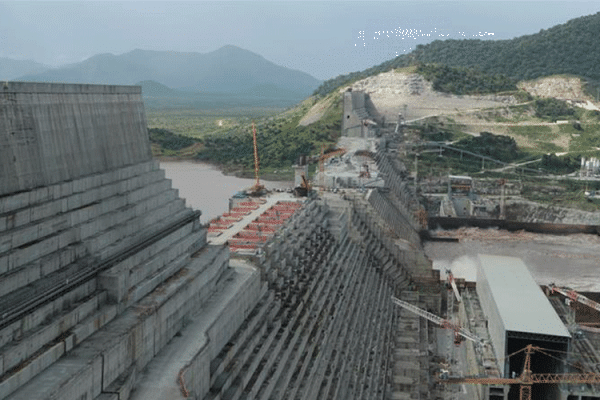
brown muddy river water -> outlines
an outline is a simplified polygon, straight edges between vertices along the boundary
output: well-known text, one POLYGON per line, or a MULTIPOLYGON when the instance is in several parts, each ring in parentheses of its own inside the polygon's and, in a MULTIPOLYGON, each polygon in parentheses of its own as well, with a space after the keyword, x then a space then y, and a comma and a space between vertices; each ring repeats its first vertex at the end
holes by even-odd
MULTIPOLYGON (((254 179, 243 179, 225 175, 214 166, 209 164, 182 161, 180 162, 160 162, 160 167, 166 171, 166 177, 172 180, 172 186, 179 190, 179 196, 186 199, 186 205, 202 212, 201 222, 205 223, 228 210, 229 198, 237 192, 254 184, 254 179)), ((292 186, 292 182, 261 181, 268 189, 279 188, 287 188, 292 186)))
POLYGON ((477 254, 486 254, 517 257, 521 258, 538 284, 547 284, 553 282, 560 286, 567 286, 578 291, 587 291, 600 292, 600 237, 596 235, 576 234, 563 236, 522 232, 510 232, 493 229, 462 228, 447 234, 461 238, 459 243, 437 242, 429 242, 425 244, 425 252, 432 261, 435 269, 440 269, 443 277, 445 268, 450 267, 454 275, 472 281, 476 279, 477 254))

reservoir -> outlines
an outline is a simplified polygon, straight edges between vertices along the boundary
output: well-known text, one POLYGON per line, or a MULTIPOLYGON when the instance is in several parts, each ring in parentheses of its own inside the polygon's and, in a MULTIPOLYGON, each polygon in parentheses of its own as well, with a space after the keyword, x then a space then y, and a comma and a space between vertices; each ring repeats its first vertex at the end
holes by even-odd
MULTIPOLYGON (((166 171, 166 177, 172 180, 172 186, 179 190, 179 197, 186 199, 186 205, 202 212, 201 223, 207 223, 212 219, 228 210, 229 198, 239 191, 252 186, 256 180, 239 178, 223 174, 215 165, 188 161, 160 162, 160 167, 166 171)), ((269 189, 282 188, 292 188, 292 182, 264 181, 260 182, 269 189)))

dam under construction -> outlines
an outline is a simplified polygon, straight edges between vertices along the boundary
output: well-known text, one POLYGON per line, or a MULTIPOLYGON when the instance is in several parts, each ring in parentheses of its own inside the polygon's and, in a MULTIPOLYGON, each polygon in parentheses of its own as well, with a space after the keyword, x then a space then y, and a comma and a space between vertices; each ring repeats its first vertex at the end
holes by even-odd
MULTIPOLYGON (((429 233, 411 179, 397 153, 402 138, 393 131, 367 140, 372 161, 369 171, 381 181, 371 189, 359 179, 329 171, 331 182, 349 186, 353 178, 359 188, 323 192, 302 198, 285 195, 242 200, 217 222, 200 224, 201 211, 188 208, 151 154, 140 87, 6 82, 0 92, 0 399, 128 400, 155 399, 517 399, 521 398, 569 400, 600 399, 600 338, 597 287, 592 283, 583 293, 565 292, 551 284, 577 286, 579 281, 595 282, 600 245, 596 232, 569 237, 471 228, 429 233), (447 233, 453 241, 426 242, 447 233)), ((352 126, 345 127, 347 136, 369 136, 377 118, 365 125, 360 121, 368 111, 364 101, 354 100, 352 126)))

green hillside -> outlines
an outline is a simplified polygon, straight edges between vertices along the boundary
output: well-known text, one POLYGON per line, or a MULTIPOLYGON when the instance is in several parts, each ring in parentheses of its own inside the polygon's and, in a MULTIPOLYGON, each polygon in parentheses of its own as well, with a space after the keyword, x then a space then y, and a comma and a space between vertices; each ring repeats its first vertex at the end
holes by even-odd
POLYGON ((517 80, 527 80, 555 74, 568 74, 580 76, 600 83, 600 42, 597 37, 600 30, 600 13, 581 17, 532 35, 528 35, 508 40, 486 41, 473 39, 463 40, 438 40, 426 45, 420 45, 410 54, 402 55, 366 70, 340 76, 324 82, 314 93, 324 94, 344 84, 396 68, 422 64, 441 64, 452 67, 464 67, 473 68, 490 75, 502 75, 517 80))

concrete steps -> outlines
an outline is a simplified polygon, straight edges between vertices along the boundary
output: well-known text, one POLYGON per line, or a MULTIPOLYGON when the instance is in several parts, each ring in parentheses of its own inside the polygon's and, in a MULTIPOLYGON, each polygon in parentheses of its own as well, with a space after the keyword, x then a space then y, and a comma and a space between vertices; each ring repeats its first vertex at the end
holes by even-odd
POLYGON ((259 255, 261 275, 269 285, 255 307, 244 320, 243 325, 218 348, 209 365, 206 392, 194 391, 194 396, 206 399, 233 400, 246 399, 358 399, 381 398, 391 386, 391 345, 396 311, 389 300, 394 288, 384 269, 393 259, 386 247, 378 244, 377 239, 368 229, 369 225, 358 217, 350 218, 351 206, 342 202, 334 213, 314 202, 306 205, 300 213, 304 221, 292 217, 293 230, 287 224, 273 240, 277 245, 267 244, 265 258, 259 255), (326 215, 334 219, 344 214, 349 218, 339 225, 338 240, 328 229, 336 229, 335 224, 328 222, 326 215))
POLYGON ((10 273, 7 277, 10 281, 11 287, 7 289, 4 284, 0 286, 0 294, 15 290, 39 278, 63 267, 81 254, 77 253, 69 257, 58 251, 70 246, 74 246, 88 237, 93 231, 89 221, 99 218, 109 210, 125 206, 127 199, 118 191, 122 186, 134 189, 139 188, 150 180, 164 179, 164 171, 144 171, 141 176, 132 176, 120 183, 108 184, 94 189, 89 187, 87 192, 79 192, 74 194, 69 191, 63 197, 59 191, 58 197, 43 203, 38 202, 36 207, 19 209, 0 214, 0 220, 4 220, 4 230, 0 228, 0 273, 10 273))
MULTIPOLYGON (((93 338, 97 332, 113 326, 138 326, 127 310, 181 271, 206 270, 203 286, 215 286, 223 268, 221 263, 214 270, 192 260, 189 256, 205 244, 206 235, 193 211, 187 208, 155 162, 142 164, 6 197, 0 199, 0 303, 7 312, 40 297, 39 305, 25 313, 4 315, 22 315, 5 321, 0 330, 0 398, 5 398, 29 382, 28 391, 36 379, 56 374, 56 367, 61 371, 55 381, 62 385, 68 382, 76 371, 102 377, 102 385, 110 385, 113 375, 96 371, 97 356, 105 357, 110 341, 108 337, 86 357, 79 357, 79 348, 93 338), (98 279, 91 275, 96 268, 111 260, 98 279), (73 367, 59 367, 77 359, 73 367)), ((132 360, 142 360, 140 365, 146 362, 175 334, 189 307, 177 311, 168 329, 160 329, 150 336, 165 338, 152 343, 150 353, 145 342, 141 341, 139 354, 123 353, 129 360, 121 367, 126 369, 132 360)), ((102 390, 93 379, 72 392, 76 398, 84 393, 95 396, 102 390)), ((137 306, 136 310, 147 316, 155 313, 160 306, 137 306)), ((210 291, 196 296, 196 301, 204 301, 210 291)), ((61 394, 61 398, 69 399, 70 391, 61 394)), ((47 382, 43 387, 55 387, 47 382)), ((113 369, 122 372, 120 365, 113 369)), ((187 284, 181 281, 181 290, 187 284)))
MULTIPOLYGON (((206 300, 217 284, 228 255, 226 248, 211 247, 187 266, 188 272, 162 285, 160 289, 144 299, 118 316, 109 324, 98 330, 43 372, 37 375, 27 387, 16 392, 11 398, 52 398, 59 392, 64 399, 79 398, 74 396, 87 396, 92 399, 97 396, 131 366, 135 362, 138 369, 143 368, 183 327, 183 319, 197 309, 197 305, 206 300), (99 388, 97 379, 101 379, 102 383, 99 388)), ((225 334, 226 330, 218 329, 225 334)))

